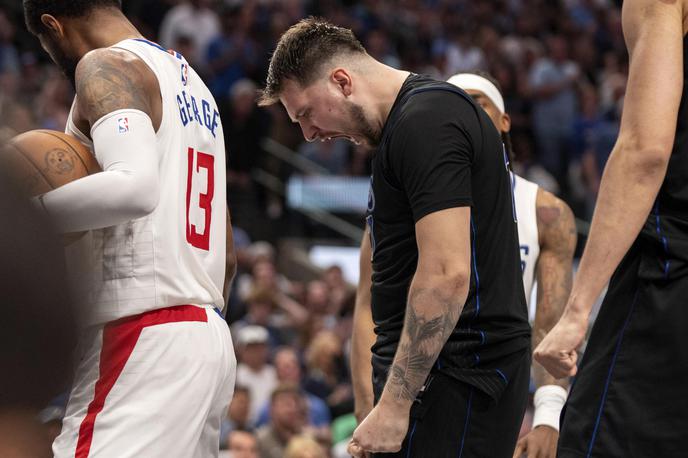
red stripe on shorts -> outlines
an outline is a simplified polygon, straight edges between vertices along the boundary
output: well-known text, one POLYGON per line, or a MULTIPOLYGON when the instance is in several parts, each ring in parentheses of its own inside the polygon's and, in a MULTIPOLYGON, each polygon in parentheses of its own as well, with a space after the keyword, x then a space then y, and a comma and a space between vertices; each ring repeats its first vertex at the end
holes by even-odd
POLYGON ((105 400, 121 373, 137 342, 143 328, 156 325, 178 322, 207 322, 206 309, 190 305, 181 305, 151 311, 130 317, 126 317, 109 323, 104 326, 99 366, 99 378, 96 383, 94 397, 88 407, 87 413, 80 426, 75 458, 86 458, 89 454, 93 437, 94 426, 97 415, 103 410, 105 400))

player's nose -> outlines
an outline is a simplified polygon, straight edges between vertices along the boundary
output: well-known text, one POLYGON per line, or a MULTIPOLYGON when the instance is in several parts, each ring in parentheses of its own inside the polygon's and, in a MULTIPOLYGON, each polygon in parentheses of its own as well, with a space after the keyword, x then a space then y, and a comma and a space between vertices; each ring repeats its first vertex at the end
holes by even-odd
POLYGON ((301 122, 300 125, 304 137, 307 142, 311 142, 316 141, 318 137, 319 129, 310 123, 305 122, 301 122))

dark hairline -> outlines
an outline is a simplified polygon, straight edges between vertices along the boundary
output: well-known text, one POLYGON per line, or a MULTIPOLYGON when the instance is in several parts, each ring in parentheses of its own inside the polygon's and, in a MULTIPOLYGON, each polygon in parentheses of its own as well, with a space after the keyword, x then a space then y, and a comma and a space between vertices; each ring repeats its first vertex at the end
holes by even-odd
POLYGON ((271 88, 267 86, 259 92, 258 105, 262 107, 273 105, 279 101, 285 85, 287 81, 291 81, 298 85, 300 88, 305 89, 314 83, 318 78, 322 76, 323 68, 337 58, 346 55, 355 56, 353 55, 364 56, 368 55, 366 51, 360 51, 349 49, 340 49, 320 63, 318 70, 313 72, 307 79, 300 81, 292 74, 284 75, 281 80, 271 88))

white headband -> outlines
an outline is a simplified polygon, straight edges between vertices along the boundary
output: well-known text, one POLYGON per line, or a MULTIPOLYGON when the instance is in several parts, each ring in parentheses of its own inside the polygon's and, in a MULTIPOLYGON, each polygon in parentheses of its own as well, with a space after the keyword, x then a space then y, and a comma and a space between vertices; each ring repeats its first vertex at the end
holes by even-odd
POLYGON ((498 110, 503 114, 505 113, 505 108, 503 99, 501 94, 495 85, 487 79, 478 75, 470 73, 462 73, 452 76, 446 81, 464 90, 476 90, 481 92, 494 103, 498 110))

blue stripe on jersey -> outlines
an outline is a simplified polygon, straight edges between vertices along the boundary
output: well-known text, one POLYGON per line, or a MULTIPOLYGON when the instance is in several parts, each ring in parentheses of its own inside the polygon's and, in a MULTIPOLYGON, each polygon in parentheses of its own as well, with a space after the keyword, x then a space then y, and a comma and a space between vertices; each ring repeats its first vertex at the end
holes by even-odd
POLYGON ((410 433, 408 442, 407 447, 407 458, 411 458, 411 449, 413 436, 415 432, 417 424, 417 419, 415 419, 413 424, 412 429, 410 433))
POLYGON ((466 418, 462 434, 459 451, 458 458, 462 458, 462 455, 466 436, 469 425, 469 422, 471 411, 472 400, 474 388, 471 386, 469 393, 467 408, 466 418))
POLYGON ((474 320, 478 316, 480 309, 480 296, 479 292, 480 284, 479 275, 477 267, 476 253, 475 240, 477 235, 474 224, 473 218, 471 216, 471 227, 473 235, 472 239, 472 247, 473 269, 475 274, 476 282, 476 310, 474 316, 474 320))
POLYGON ((668 259, 668 241, 666 237, 662 233, 660 222, 659 207, 659 198, 656 199, 654 209, 655 217, 656 231, 661 240, 666 257, 663 268, 664 272, 664 278, 667 279, 669 270, 670 263, 668 259))
POLYGON ((590 458, 596 438, 607 394, 616 360, 620 350, 624 333, 628 325, 636 303, 638 295, 638 290, 636 290, 628 315, 620 331, 616 346, 609 369, 598 411, 586 458, 590 458))

